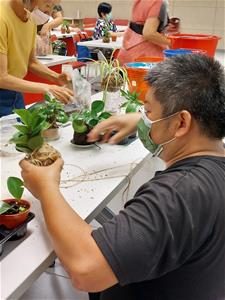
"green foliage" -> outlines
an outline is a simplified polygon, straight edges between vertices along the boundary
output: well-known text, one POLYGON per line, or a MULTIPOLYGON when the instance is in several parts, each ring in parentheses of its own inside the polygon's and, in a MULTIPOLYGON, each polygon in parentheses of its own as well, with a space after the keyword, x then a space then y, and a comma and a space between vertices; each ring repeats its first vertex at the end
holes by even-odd
POLYGON ((4 214, 6 212, 11 209, 12 206, 9 204, 3 201, 0 201, 0 215, 4 214))
MULTIPOLYGON (((7 180, 7 185, 9 193, 18 201, 20 200, 23 194, 24 190, 24 182, 20 179, 16 177, 9 177, 7 180)), ((1 215, 5 213, 9 210, 13 208, 14 205, 8 204, 7 202, 1 201, 0 202, 0 215, 1 215)), ((21 212, 25 211, 26 209, 22 207, 20 207, 19 210, 21 212)))
POLYGON ((84 109, 79 112, 76 112, 72 114, 72 123, 74 131, 78 133, 83 133, 88 132, 89 129, 94 127, 95 126, 100 122, 110 117, 112 115, 111 114, 107 112, 103 112, 105 105, 104 101, 100 100, 95 100, 97 101, 93 101, 91 105, 91 109, 84 109))
POLYGON ((15 143, 16 147, 17 150, 21 152, 27 153, 31 153, 35 150, 40 148, 43 144, 44 140, 41 135, 42 131, 48 129, 49 125, 46 121, 46 116, 42 114, 41 114, 36 110, 28 111, 30 110, 22 109, 15 109, 14 112, 20 117, 22 124, 13 126, 18 130, 13 136, 10 141, 11 143, 15 143))
POLYGON ((68 28, 70 24, 69 21, 65 20, 63 20, 62 27, 64 28, 68 28))
POLYGON ((125 111, 126 113, 137 112, 139 109, 143 104, 139 99, 139 93, 135 92, 135 91, 131 93, 132 92, 121 90, 121 95, 127 100, 120 106, 125 108, 125 111))
POLYGON ((9 177, 7 181, 7 184, 8 190, 13 197, 18 200, 21 199, 24 189, 24 184, 22 180, 16 177, 9 177))
POLYGON ((110 34, 108 26, 104 26, 102 30, 102 36, 108 38, 110 37, 110 34))
POLYGON ((103 59, 104 60, 99 61, 100 67, 100 74, 103 90, 104 88, 104 101, 106 97, 106 92, 109 91, 114 88, 119 88, 127 83, 129 83, 128 75, 126 69, 120 65, 119 61, 116 59, 114 59, 114 52, 116 51, 113 51, 109 60, 107 60, 105 56, 102 53, 103 59))
POLYGON ((35 111, 34 110, 38 112, 38 114, 46 118, 46 120, 49 124, 49 128, 58 128, 57 123, 65 124, 64 123, 68 122, 69 119, 67 115, 64 110, 64 106, 55 98, 51 98, 49 95, 45 95, 45 102, 36 104, 31 110, 31 111, 35 111))

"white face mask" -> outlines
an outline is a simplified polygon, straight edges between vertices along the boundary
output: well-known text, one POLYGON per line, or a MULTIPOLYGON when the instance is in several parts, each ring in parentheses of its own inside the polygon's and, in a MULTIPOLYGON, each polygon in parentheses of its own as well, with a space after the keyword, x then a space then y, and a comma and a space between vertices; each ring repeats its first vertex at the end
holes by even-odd
POLYGON ((47 23, 50 18, 50 16, 44 13, 40 10, 37 8, 35 8, 31 14, 32 18, 37 25, 41 25, 47 23))

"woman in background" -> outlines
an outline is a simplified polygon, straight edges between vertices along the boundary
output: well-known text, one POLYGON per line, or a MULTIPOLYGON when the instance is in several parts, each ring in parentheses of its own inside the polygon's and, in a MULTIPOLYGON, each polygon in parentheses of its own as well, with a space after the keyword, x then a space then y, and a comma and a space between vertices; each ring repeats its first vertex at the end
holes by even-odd
POLYGON ((39 9, 44 13, 50 16, 51 16, 50 20, 43 25, 42 24, 39 28, 38 26, 38 32, 39 32, 41 36, 47 36, 52 29, 56 28, 62 24, 63 22, 63 10, 61 6, 62 5, 56 5, 52 6, 47 2, 43 3, 41 4, 43 5, 39 5, 39 9))
POLYGON ((104 33, 104 29, 107 28, 110 33, 111 36, 117 36, 122 34, 116 33, 117 29, 112 19, 112 8, 111 4, 104 2, 103 2, 99 4, 98 8, 98 12, 99 18, 96 22, 96 23, 93 36, 94 39, 99 39, 103 37, 104 33))
POLYGON ((119 53, 118 58, 121 64, 122 65, 129 62, 135 61, 138 57, 145 56, 152 56, 163 57, 163 50, 170 46, 170 40, 162 33, 168 24, 168 2, 161 0, 134 0, 131 21, 127 30, 124 35, 123 46, 119 53))

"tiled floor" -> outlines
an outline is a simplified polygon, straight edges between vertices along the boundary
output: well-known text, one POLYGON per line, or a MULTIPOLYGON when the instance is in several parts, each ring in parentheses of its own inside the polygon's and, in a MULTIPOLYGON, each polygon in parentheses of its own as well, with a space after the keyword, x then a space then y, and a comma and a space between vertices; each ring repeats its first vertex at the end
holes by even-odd
MULTIPOLYGON (((88 300, 88 296, 87 293, 79 292, 74 290, 72 286, 68 277, 58 259, 54 268, 50 268, 44 273, 40 276, 30 288, 19 300, 88 300)), ((130 184, 128 194, 124 194, 122 190, 109 206, 116 212, 120 210, 126 200, 130 199, 135 192, 137 188, 154 175, 155 167, 155 160, 151 160, 147 159, 142 169, 135 176, 130 184), (148 171, 151 170, 151 172, 148 171)), ((217 51, 216 58, 225 66, 225 51, 217 51)), ((93 226, 97 226, 97 222, 93 222, 93 226)))

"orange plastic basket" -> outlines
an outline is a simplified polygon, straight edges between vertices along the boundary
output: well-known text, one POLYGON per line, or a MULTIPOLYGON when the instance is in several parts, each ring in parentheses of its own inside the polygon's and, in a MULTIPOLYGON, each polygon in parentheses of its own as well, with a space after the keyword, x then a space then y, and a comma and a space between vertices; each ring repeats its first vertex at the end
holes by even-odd
POLYGON ((138 58, 134 61, 139 62, 151 62, 149 63, 154 62, 160 62, 164 60, 164 57, 140 57, 138 58))
MULTIPOLYGON (((145 96, 149 87, 146 81, 145 82, 145 77, 150 69, 144 68, 138 67, 139 68, 131 67, 129 66, 135 63, 129 63, 125 65, 130 83, 129 88, 129 90, 131 93, 135 91, 140 94, 139 95, 139 99, 143 101, 144 103, 145 99, 145 96)), ((136 63, 140 62, 140 65, 142 62, 144 66, 144 63, 156 63, 161 61, 165 58, 157 57, 141 57, 135 60, 136 63)))
POLYGON ((176 34, 168 37, 170 38, 172 43, 171 48, 172 49, 184 48, 195 49, 205 50, 209 56, 214 57, 218 42, 221 38, 217 36, 213 35, 193 34, 188 34, 183 33, 179 34, 176 34))

